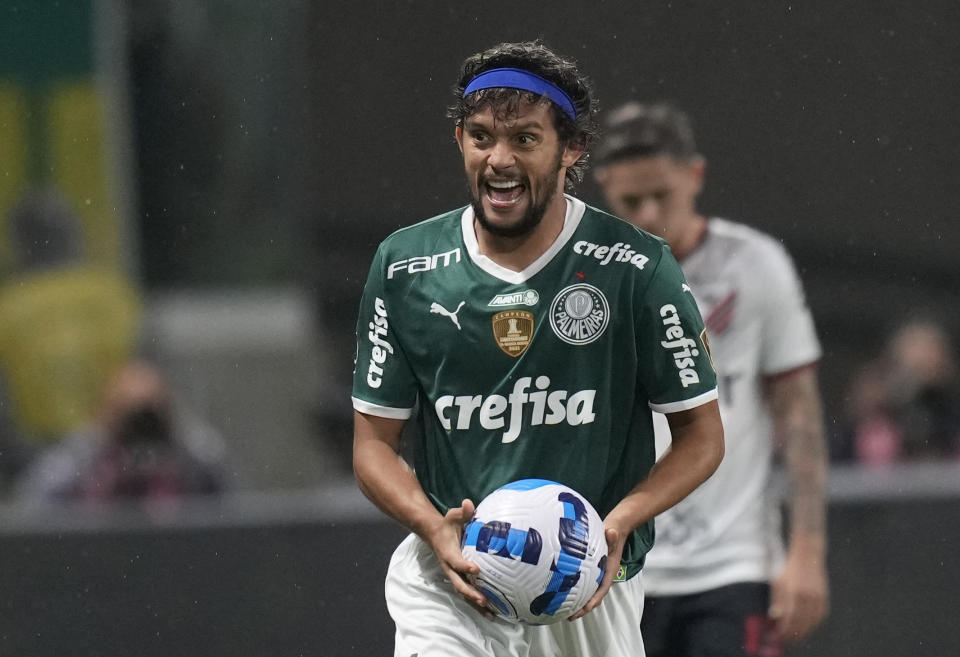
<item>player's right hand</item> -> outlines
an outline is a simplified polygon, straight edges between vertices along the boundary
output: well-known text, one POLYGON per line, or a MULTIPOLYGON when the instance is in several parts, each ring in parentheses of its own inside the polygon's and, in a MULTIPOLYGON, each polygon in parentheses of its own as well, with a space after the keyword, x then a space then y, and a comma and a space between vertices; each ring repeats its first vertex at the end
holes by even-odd
POLYGON ((458 593, 472 606, 489 618, 493 615, 486 606, 487 601, 484 595, 470 583, 470 578, 479 573, 479 565, 463 557, 461 549, 461 539, 464 526, 473 519, 475 512, 475 505, 470 499, 464 499, 459 507, 449 509, 441 522, 433 528, 429 535, 424 537, 437 555, 444 573, 458 593))

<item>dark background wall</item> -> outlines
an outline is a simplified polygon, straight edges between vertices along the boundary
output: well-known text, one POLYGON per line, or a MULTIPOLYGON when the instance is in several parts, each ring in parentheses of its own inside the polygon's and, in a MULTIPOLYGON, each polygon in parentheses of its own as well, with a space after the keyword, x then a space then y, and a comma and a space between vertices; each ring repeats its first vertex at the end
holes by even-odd
MULTIPOLYGON (((960 6, 947 0, 906 3, 768 2, 493 2, 489 3, 217 0, 189 4, 171 0, 132 0, 111 5, 126 8, 142 278, 149 289, 294 283, 314 294, 333 364, 323 378, 331 395, 346 405, 356 301, 375 244, 391 230, 464 203, 461 165, 444 110, 461 59, 498 41, 537 38, 574 59, 594 80, 603 108, 632 98, 673 100, 691 112, 710 169, 701 209, 746 221, 783 238, 798 262, 825 345, 822 375, 831 427, 836 430, 848 371, 875 350, 886 328, 921 307, 933 306, 960 336, 956 251, 960 245, 957 126, 960 6)), ((0 655, 382 654, 390 648, 390 629, 381 597, 383 569, 401 531, 384 520, 320 521, 72 531, 11 531, 0 540, 0 655)), ((951 499, 836 505, 831 509, 831 568, 835 612, 799 655, 954 655, 960 653, 955 617, 957 504, 951 499)), ((5 20, 32 3, 5 2, 5 20)), ((586 183, 579 195, 599 204, 596 188, 586 183)))
MULTIPOLYGON (((499 41, 537 38, 575 59, 594 81, 604 109, 633 98, 673 100, 691 112, 709 169, 701 210, 746 221, 781 238, 796 257, 826 348, 821 374, 831 417, 838 417, 849 371, 878 347, 884 333, 918 308, 933 308, 955 331, 960 328, 957 291, 960 277, 954 254, 960 243, 957 143, 960 129, 952 114, 960 102, 960 86, 954 82, 960 58, 955 36, 960 25, 960 6, 950 1, 907 3, 817 2, 580 2, 467 4, 407 2, 370 4, 334 1, 315 6, 308 22, 314 111, 311 116, 315 163, 313 223, 319 230, 313 280, 338 335, 349 332, 352 312, 375 242, 394 229, 465 202, 461 166, 444 110, 462 58, 499 41)), ((588 183, 579 192, 589 202, 602 204, 596 187, 588 183)))
POLYGON ((703 206, 751 221, 797 241, 814 240, 828 246, 827 253, 838 257, 851 249, 874 258, 892 257, 903 251, 905 229, 912 235, 906 252, 936 251, 943 240, 957 242, 960 232, 948 219, 956 205, 954 144, 960 134, 949 113, 960 93, 953 81, 958 55, 953 39, 960 10, 950 1, 870 6, 819 1, 806 3, 582 2, 559 1, 547 4, 490 2, 475 6, 414 2, 382 3, 327 2, 314 8, 311 34, 318 94, 314 97, 321 158, 317 183, 324 205, 321 215, 335 223, 363 224, 386 230, 444 210, 462 198, 458 156, 443 109, 463 57, 499 41, 538 38, 575 59, 596 84, 603 108, 633 98, 669 98, 688 108, 696 119, 701 145, 713 166, 703 206))
MULTIPOLYGON (((461 164, 445 109, 463 58, 500 41, 539 39, 578 62, 595 84, 603 109, 633 98, 672 100, 691 112, 709 169, 701 210, 749 222, 783 239, 797 261, 825 346, 822 375, 828 414, 840 426, 844 393, 851 370, 878 348, 886 331, 918 309, 932 309, 960 337, 959 271, 952 252, 960 246, 960 223, 952 221, 960 201, 957 124, 960 6, 950 0, 907 3, 765 2, 487 2, 483 3, 299 1, 278 3, 209 1, 189 11, 169 0, 138 0, 130 14, 130 66, 138 159, 144 281, 150 287, 292 281, 312 289, 331 353, 329 414, 347 416, 355 308, 375 244, 394 229, 465 203, 461 164)), ((578 192, 588 203, 603 204, 590 180, 578 192)))
MULTIPOLYGON (((13 657, 65 655, 163 657, 318 657, 375 656, 392 654, 393 628, 383 600, 383 579, 391 552, 405 534, 399 526, 369 513, 353 519, 324 520, 320 498, 310 520, 260 522, 247 520, 226 506, 219 515, 221 521, 205 528, 173 525, 91 531, 52 530, 0 533, 0 590, 6 592, 0 605, 0 654, 13 657)), ((830 510, 831 615, 809 640, 788 653, 793 657, 948 657, 960 654, 960 632, 955 621, 960 564, 955 557, 960 538, 960 517, 956 496, 835 503, 830 510)))

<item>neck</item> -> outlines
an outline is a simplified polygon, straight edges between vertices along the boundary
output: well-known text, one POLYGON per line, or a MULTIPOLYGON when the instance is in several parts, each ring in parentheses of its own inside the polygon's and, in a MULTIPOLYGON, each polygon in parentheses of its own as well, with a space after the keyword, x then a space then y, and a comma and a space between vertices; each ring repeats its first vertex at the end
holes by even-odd
POLYGON ((694 214, 685 222, 682 230, 668 240, 672 252, 677 260, 681 260, 691 252, 699 245, 703 238, 707 228, 707 221, 703 216, 694 214))
POLYGON ((477 239, 479 252, 489 258, 497 264, 513 271, 522 271, 539 258, 555 241, 563 229, 567 208, 567 201, 563 194, 559 192, 551 201, 543 218, 537 226, 528 234, 515 237, 504 237, 493 234, 483 229, 475 219, 474 228, 477 239))

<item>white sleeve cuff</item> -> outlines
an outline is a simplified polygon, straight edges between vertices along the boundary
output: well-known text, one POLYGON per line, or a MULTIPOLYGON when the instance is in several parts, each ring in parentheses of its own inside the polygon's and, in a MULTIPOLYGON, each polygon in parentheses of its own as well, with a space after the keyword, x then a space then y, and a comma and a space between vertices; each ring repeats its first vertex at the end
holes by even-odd
POLYGON ((718 398, 718 392, 717 387, 690 399, 679 401, 660 404, 649 403, 650 408, 655 411, 666 414, 687 410, 697 407, 718 398))
POLYGON ((379 405, 364 401, 353 396, 352 399, 353 408, 359 412, 380 417, 405 420, 410 418, 413 414, 414 408, 398 408, 379 405))

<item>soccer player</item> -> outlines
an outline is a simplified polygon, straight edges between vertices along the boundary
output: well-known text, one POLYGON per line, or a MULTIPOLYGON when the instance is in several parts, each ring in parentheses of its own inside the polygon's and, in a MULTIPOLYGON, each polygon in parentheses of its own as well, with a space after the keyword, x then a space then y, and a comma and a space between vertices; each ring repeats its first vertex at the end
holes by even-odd
MULTIPOLYGON (((705 320, 718 379, 727 450, 725 458, 715 475, 682 502, 656 518, 656 542, 643 571, 648 596, 642 626, 649 657, 777 655, 785 640, 803 638, 824 618, 829 601, 825 563, 825 487, 827 460, 816 368, 821 352, 801 285, 788 254, 777 240, 743 224, 699 215, 694 204, 704 182, 705 160, 697 151, 688 116, 670 105, 629 103, 610 113, 597 153, 596 178, 615 214, 666 240, 679 261, 705 320), (777 499, 769 490, 775 446, 783 445, 789 484, 789 549, 784 557, 777 499)), ((658 454, 669 446, 671 429, 661 419, 656 423, 658 454)))
POLYGON ((353 399, 355 412, 354 471, 362 491, 380 508, 412 531, 390 560, 385 589, 387 605, 396 625, 395 654, 399 657, 523 656, 636 657, 643 654, 639 625, 643 596, 639 572, 653 539, 650 519, 688 494, 715 470, 723 454, 723 432, 716 399, 716 383, 697 306, 666 243, 563 192, 581 176, 596 128, 593 92, 574 64, 538 42, 499 45, 465 59, 450 112, 466 175, 470 204, 397 231, 381 243, 371 266, 359 313, 353 399), (479 568, 461 556, 460 536, 477 503, 496 488, 522 478, 544 478, 564 483, 584 495, 604 518, 609 564, 596 594, 568 621, 537 627, 513 624, 483 612, 484 596, 468 580, 479 568), (674 435, 672 450, 655 466, 651 408, 666 413, 674 435), (398 455, 402 426, 416 416, 413 470, 398 455))

